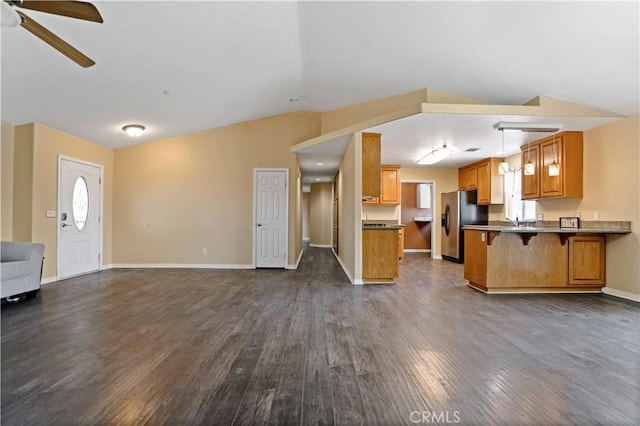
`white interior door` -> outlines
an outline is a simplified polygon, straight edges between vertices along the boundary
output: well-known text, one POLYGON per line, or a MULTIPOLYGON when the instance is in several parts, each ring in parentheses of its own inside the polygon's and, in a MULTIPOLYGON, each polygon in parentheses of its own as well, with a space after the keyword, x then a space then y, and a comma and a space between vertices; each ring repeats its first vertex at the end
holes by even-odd
POLYGON ((96 271, 101 268, 101 235, 102 193, 101 189, 102 177, 102 167, 65 157, 59 157, 58 167, 58 278, 60 279, 96 271))
POLYGON ((256 268, 285 268, 287 263, 287 172, 283 170, 256 170, 255 183, 255 194, 256 242, 256 268))

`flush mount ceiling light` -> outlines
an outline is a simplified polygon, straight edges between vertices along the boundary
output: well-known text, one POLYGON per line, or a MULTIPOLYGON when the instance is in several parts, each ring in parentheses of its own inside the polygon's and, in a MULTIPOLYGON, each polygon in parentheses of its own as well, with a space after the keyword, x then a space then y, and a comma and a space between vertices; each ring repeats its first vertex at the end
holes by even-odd
POLYGON ((562 125, 554 124, 530 123, 499 122, 493 126, 496 130, 511 132, 543 132, 552 133, 556 132, 562 128, 562 125))
POLYGON ((434 164, 450 156, 454 153, 454 149, 449 147, 445 143, 442 147, 438 147, 434 149, 429 153, 415 162, 419 164, 424 165, 429 165, 434 164))
POLYGON ((128 136, 136 138, 140 136, 141 136, 145 129, 145 127, 141 125, 137 124, 131 124, 123 127, 122 128, 122 129, 128 136))

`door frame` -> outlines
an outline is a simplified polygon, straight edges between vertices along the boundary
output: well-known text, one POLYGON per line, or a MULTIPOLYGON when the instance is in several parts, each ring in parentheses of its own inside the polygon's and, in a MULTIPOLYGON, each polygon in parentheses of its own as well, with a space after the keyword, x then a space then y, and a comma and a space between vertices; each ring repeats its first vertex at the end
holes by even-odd
POLYGON ((98 219, 99 229, 98 235, 99 241, 99 270, 103 269, 104 258, 103 253, 104 202, 104 191, 103 189, 104 169, 103 165, 64 155, 58 153, 57 164, 57 200, 56 223, 57 254, 56 265, 56 279, 61 280, 59 275, 61 260, 61 228, 60 224, 61 200, 61 165, 63 160, 74 162, 89 166, 98 168, 100 172, 99 177, 99 221, 98 219))
POLYGON ((259 172, 285 172, 285 255, 283 268, 287 270, 289 259, 288 261, 289 249, 289 198, 289 168, 253 168, 253 197, 252 220, 253 245, 252 256, 252 265, 253 269, 257 269, 257 250, 258 246, 257 241, 257 214, 256 210, 257 206, 257 192, 258 184, 257 180, 259 172))
MULTIPOLYGON (((427 183, 431 184, 432 194, 431 193, 432 203, 432 211, 433 219, 432 217, 431 244, 430 257, 433 259, 441 259, 440 254, 436 255, 436 226, 434 225, 440 218, 436 219, 436 181, 424 179, 420 180, 405 180, 401 179, 401 183, 427 183)), ((400 204, 399 209, 399 215, 401 219, 402 208, 402 204, 400 204)))

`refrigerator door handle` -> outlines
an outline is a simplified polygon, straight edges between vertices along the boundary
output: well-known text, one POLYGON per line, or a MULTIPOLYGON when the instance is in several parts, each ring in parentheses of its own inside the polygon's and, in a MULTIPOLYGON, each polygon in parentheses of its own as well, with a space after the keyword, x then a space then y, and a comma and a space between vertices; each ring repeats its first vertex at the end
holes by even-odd
POLYGON ((444 221, 443 225, 445 229, 445 233, 447 237, 450 233, 450 207, 448 203, 445 208, 444 219, 444 221))

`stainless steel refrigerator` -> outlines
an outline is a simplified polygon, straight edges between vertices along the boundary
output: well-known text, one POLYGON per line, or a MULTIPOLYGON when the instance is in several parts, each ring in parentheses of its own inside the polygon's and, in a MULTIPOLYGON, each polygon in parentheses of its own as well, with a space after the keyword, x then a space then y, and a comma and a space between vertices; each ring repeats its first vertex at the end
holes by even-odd
POLYGON ((488 206, 477 205, 477 191, 458 191, 442 194, 442 199, 441 242, 442 258, 459 263, 464 263, 464 233, 462 230, 462 225, 484 225, 488 224, 488 206))

